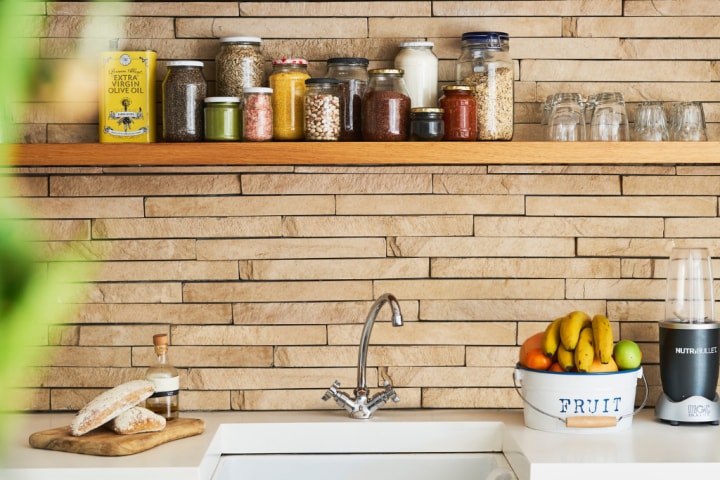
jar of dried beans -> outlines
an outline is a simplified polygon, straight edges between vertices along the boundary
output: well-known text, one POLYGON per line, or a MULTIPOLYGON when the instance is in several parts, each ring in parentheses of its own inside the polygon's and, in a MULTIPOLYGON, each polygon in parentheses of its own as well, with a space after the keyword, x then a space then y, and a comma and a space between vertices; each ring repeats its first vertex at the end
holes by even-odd
POLYGON ((444 121, 445 131, 443 140, 454 141, 475 141, 477 137, 477 112, 476 101, 472 92, 472 87, 464 85, 447 85, 443 87, 443 94, 439 101, 439 105, 444 111, 443 117, 444 121))
POLYGON ((269 85, 273 90, 272 102, 273 112, 273 139, 278 140, 302 140, 304 136, 304 104, 305 82, 310 76, 307 69, 308 63, 306 59, 291 58, 273 60, 273 69, 269 79, 269 85))
POLYGON ((367 86, 368 78, 368 73, 367 69, 369 62, 367 58, 347 57, 336 57, 327 60, 327 70, 326 77, 333 78, 339 81, 338 89, 340 104, 340 130, 339 141, 357 141, 362 140, 361 125, 361 102, 367 86))
POLYGON ((257 37, 234 36, 220 38, 220 50, 216 58, 216 87, 218 96, 233 96, 242 97, 243 88, 250 87, 263 86, 264 77, 264 58, 260 50, 261 39, 257 37))
POLYGON ((511 140, 513 135, 514 107, 514 74, 513 61, 509 53, 509 38, 507 33, 499 32, 467 32, 462 35, 461 54, 456 64, 456 83, 472 87, 477 104, 478 140, 511 140))
POLYGON ((196 142, 203 140, 203 105, 207 92, 207 84, 202 72, 203 62, 199 61, 169 61, 167 67, 167 72, 162 83, 162 123, 163 139, 168 142, 196 142))
POLYGON ((243 141, 267 141, 272 140, 273 134, 272 122, 273 120, 273 114, 271 102, 272 89, 265 87, 246 87, 244 91, 243 126, 243 141))
POLYGON ((305 140, 314 141, 339 141, 340 129, 340 103, 338 91, 338 80, 330 78, 312 78, 305 81, 306 90, 304 98, 305 140))
POLYGON ((363 139, 369 141, 404 141, 409 139, 410 98, 404 83, 402 69, 371 69, 369 73, 369 80, 367 89, 362 101, 362 129, 363 139))

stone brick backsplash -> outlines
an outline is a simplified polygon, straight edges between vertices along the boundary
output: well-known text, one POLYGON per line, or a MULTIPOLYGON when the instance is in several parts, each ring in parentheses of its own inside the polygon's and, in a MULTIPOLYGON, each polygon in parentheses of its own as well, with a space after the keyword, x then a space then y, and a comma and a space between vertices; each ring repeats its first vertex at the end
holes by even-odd
MULTIPOLYGON (((374 298, 388 291, 399 297, 406 325, 392 329, 387 311, 382 311, 371 338, 368 378, 371 387, 391 379, 403 401, 389 408, 516 408, 522 405, 511 380, 520 342, 558 316, 575 309, 608 314, 617 336, 641 343, 652 406, 660 391, 656 323, 664 314, 666 258, 672 246, 706 246, 720 256, 720 169, 716 166, 633 165, 477 165, 457 166, 217 166, 8 168, 0 188, 24 201, 17 222, 21 234, 32 242, 51 279, 71 267, 62 280, 77 284, 79 306, 65 324, 51 326, 32 348, 46 354, 25 376, 18 410, 73 411, 107 388, 142 376, 151 359, 152 334, 169 333, 171 361, 181 370, 183 410, 338 409, 319 398, 336 378, 348 389, 354 388, 360 330, 374 298), (82 268, 93 265, 93 282, 82 283, 82 268)), ((261 35, 266 57, 301 55, 309 58, 313 75, 322 74, 326 57, 342 55, 366 55, 374 66, 389 66, 402 39, 428 38, 436 43, 441 83, 450 81, 462 31, 493 29, 509 31, 516 65, 516 141, 541 139, 540 106, 546 95, 560 91, 623 91, 632 115, 639 100, 698 100, 704 102, 711 140, 720 138, 720 95, 716 57, 720 44, 720 2, 690 1, 571 0, 567 1, 235 2, 28 3, 25 22, 43 73, 30 103, 14 105, 13 118, 21 127, 18 141, 33 143, 97 142, 97 102, 92 79, 97 70, 77 52, 103 48, 107 36, 120 38, 120 48, 158 50, 160 79, 169 59, 205 60, 205 75, 214 90, 214 61, 220 35, 261 35), (69 69, 82 74, 70 89, 62 82, 69 69)))

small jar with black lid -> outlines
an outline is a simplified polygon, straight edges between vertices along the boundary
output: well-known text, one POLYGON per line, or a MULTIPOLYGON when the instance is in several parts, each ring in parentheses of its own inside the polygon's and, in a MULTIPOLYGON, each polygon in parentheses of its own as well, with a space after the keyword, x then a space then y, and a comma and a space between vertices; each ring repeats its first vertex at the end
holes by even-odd
POLYGON ((443 139, 444 133, 443 108, 430 107, 417 107, 411 109, 410 118, 410 141, 439 141, 443 139))
POLYGON ((167 62, 167 72, 162 83, 162 123, 163 139, 168 142, 196 142, 203 140, 203 102, 207 92, 207 84, 202 72, 204 62, 198 61, 183 60, 167 62))

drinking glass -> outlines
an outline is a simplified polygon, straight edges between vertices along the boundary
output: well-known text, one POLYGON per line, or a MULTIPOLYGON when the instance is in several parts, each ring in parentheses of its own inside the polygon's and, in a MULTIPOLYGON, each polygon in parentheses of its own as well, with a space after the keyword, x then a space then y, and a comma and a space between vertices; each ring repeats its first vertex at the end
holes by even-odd
POLYGON ((629 140, 629 126, 624 98, 622 94, 618 92, 604 92, 596 95, 595 102, 592 114, 590 140, 599 141, 625 141, 629 140))
POLYGON ((669 140, 669 135, 665 113, 662 103, 653 101, 649 102, 642 102, 637 105, 634 126, 634 130, 635 140, 642 141, 665 141, 669 140))
POLYGON ((706 126, 702 102, 676 102, 671 105, 670 116, 670 140, 677 141, 707 141, 706 126))
POLYGON ((552 141, 584 141, 586 138, 585 115, 583 104, 579 94, 575 93, 558 93, 553 96, 552 105, 549 116, 547 129, 548 133, 548 139, 552 141))

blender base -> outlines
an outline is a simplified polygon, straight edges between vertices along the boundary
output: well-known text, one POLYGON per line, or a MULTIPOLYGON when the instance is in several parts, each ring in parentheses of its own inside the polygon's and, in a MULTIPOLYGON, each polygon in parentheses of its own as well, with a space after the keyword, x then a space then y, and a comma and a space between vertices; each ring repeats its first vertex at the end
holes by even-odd
POLYGON ((658 419, 666 421, 675 426, 681 423, 710 423, 714 425, 720 424, 720 399, 717 394, 712 401, 702 396, 692 396, 680 402, 674 402, 663 392, 656 402, 655 415, 658 419))

